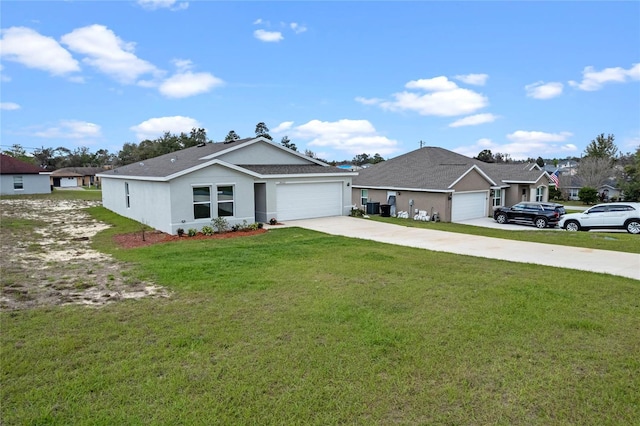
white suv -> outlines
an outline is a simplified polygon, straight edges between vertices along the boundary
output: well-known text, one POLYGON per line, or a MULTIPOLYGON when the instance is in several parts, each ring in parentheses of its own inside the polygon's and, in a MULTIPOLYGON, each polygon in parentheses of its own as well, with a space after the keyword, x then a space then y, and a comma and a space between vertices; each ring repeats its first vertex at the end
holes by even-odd
POLYGON ((623 229, 632 234, 640 234, 640 203, 634 203, 616 202, 596 205, 583 212, 566 214, 559 221, 558 226, 569 231, 587 231, 591 229, 623 229))

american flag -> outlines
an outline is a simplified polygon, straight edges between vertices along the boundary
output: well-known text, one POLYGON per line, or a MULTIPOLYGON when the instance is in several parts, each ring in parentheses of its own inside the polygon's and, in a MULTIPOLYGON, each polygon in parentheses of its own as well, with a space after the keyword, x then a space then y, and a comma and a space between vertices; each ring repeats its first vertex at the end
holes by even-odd
POLYGON ((552 180, 556 187, 557 188, 561 187, 560 186, 559 181, 559 173, 557 169, 555 172, 550 175, 550 179, 552 180))

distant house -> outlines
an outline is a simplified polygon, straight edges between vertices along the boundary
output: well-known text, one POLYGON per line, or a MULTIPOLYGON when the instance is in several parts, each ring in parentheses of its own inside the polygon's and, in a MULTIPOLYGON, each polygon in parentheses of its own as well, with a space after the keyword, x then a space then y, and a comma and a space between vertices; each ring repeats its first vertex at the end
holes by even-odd
MULTIPOLYGON (((574 175, 576 176, 568 176, 562 179, 560 188, 563 198, 574 201, 579 200, 579 190, 585 186, 583 180, 580 176, 574 175)), ((610 178, 597 188, 596 188, 601 201, 609 201, 613 199, 621 199, 621 190, 617 186, 617 180, 610 178)))
POLYGON ((356 206, 365 207, 368 202, 377 202, 394 206, 396 211, 406 211, 412 216, 419 211, 426 211, 432 216, 436 211, 442 221, 458 222, 470 219, 491 216, 494 207, 514 204, 521 201, 548 201, 549 175, 535 164, 486 163, 437 147, 424 147, 374 165, 358 172, 358 176, 353 179, 352 203, 356 206))
POLYGON ((91 186, 100 186, 100 178, 96 175, 106 170, 101 167, 67 167, 52 171, 50 178, 50 183, 53 187, 60 188, 91 186))
POLYGON ((4 154, 0 154, 0 195, 34 194, 51 193, 51 188, 49 182, 49 172, 34 165, 4 154))
POLYGON ((351 181, 355 173, 336 168, 260 137, 222 143, 206 143, 100 173, 102 188, 103 206, 119 214, 171 234, 176 234, 178 229, 201 228, 212 223, 213 219, 221 217, 227 219, 229 225, 269 221, 273 218, 279 221, 346 215, 350 213, 351 181))

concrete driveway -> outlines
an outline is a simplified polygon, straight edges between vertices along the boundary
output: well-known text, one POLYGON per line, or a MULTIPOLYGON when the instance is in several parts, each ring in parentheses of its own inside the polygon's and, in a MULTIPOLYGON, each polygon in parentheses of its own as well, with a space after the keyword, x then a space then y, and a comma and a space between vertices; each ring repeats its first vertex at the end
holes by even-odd
MULTIPOLYGON (((640 254, 636 254, 527 242, 509 240, 402 226, 346 216, 290 221, 284 224, 285 227, 299 227, 334 235, 371 240, 391 244, 465 255, 503 260, 611 274, 640 280, 640 254)), ((534 227, 524 227, 528 230, 537 229, 534 227)))

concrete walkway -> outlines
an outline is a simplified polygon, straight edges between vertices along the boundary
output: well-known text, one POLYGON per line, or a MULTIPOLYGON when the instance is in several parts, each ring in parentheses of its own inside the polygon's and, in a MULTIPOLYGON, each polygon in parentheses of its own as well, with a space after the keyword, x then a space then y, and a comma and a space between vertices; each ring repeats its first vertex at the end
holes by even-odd
MULTIPOLYGON (((340 216, 335 217, 290 221, 284 224, 285 227, 299 227, 329 234, 437 251, 518 262, 611 274, 640 280, 640 254, 636 254, 538 243, 509 240, 418 228, 407 227, 358 218, 340 216)), ((561 232, 557 238, 562 238, 561 232)), ((276 229, 284 225, 278 225, 276 229)))

